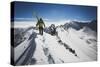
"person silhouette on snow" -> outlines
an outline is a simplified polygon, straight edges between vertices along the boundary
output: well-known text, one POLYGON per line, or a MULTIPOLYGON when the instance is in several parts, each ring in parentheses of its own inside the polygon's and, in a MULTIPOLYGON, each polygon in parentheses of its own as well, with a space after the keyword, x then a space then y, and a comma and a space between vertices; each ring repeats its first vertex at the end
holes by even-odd
POLYGON ((40 18, 37 23, 36 26, 36 28, 37 26, 39 30, 39 34, 43 35, 43 29, 45 26, 45 24, 43 20, 41 19, 43 18, 40 18))

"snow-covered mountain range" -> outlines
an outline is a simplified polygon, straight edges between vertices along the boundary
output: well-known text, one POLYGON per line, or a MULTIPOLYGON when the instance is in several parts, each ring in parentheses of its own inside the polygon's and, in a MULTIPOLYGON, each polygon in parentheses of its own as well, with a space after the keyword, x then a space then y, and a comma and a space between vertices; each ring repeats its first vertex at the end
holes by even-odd
POLYGON ((14 29, 14 43, 11 47, 13 50, 14 48, 14 57, 12 57, 12 61, 13 60, 15 65, 21 65, 38 64, 55 64, 60 63, 75 62, 92 61, 96 61, 97 59, 97 27, 96 29, 97 25, 96 26, 97 21, 93 21, 89 23, 82 23, 74 21, 71 21, 71 22, 63 24, 63 25, 56 26, 56 34, 54 35, 52 35, 48 32, 52 31, 47 27, 45 28, 43 34, 44 32, 43 36, 39 34, 38 30, 34 27, 24 28, 18 28, 14 29))

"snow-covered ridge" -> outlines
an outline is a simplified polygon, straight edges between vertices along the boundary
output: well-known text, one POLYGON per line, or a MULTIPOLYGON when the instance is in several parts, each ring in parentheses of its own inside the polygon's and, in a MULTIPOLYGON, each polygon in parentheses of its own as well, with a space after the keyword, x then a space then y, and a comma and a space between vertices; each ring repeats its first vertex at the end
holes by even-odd
MULTIPOLYGON (((66 28, 70 28, 71 27, 78 30, 84 27, 85 26, 89 27, 93 30, 97 31, 96 28, 97 30, 96 26, 97 28, 97 21, 96 20, 90 21, 83 21, 73 20, 75 21, 71 20, 65 20, 61 21, 56 21, 58 22, 54 21, 56 22, 44 21, 46 26, 47 27, 48 27, 52 24, 54 24, 56 26, 61 26, 62 25, 66 28), (93 25, 94 25, 94 26, 93 27, 93 25)), ((16 21, 12 22, 12 23, 11 27, 12 25, 12 29, 13 27, 16 28, 24 28, 33 27, 31 26, 36 27, 36 23, 38 23, 36 21, 32 22, 34 21, 23 21, 25 22, 21 21, 16 21)))
POLYGON ((79 24, 73 22, 67 23, 62 25, 56 26, 56 34, 54 35, 52 35, 46 31, 52 31, 47 29, 49 28, 47 26, 45 31, 44 29, 43 36, 39 34, 39 31, 32 26, 28 28, 24 28, 26 29, 22 31, 26 32, 25 33, 24 38, 25 36, 25 40, 18 45, 19 46, 14 47, 15 55, 14 61, 16 62, 17 60, 17 64, 15 65, 30 64, 55 64, 60 63, 73 62, 90 61, 96 61, 97 59, 97 35, 95 31, 88 27, 83 25, 83 27, 81 28, 79 26, 80 26, 79 24), (76 27, 78 28, 78 27, 81 29, 79 29, 77 31, 76 27), (32 55, 28 58, 27 56, 29 56, 28 54, 32 55), (32 48, 33 48, 35 49, 31 51, 32 48), (24 56, 23 54, 24 52, 24 56), (26 59, 28 60, 25 60, 26 59))

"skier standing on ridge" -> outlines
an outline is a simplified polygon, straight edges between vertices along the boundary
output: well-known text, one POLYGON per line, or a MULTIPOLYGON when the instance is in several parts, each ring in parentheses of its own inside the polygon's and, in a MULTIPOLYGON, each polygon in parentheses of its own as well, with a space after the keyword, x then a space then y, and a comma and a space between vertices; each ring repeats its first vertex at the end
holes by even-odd
POLYGON ((39 30, 39 34, 43 35, 43 27, 45 27, 44 21, 43 21, 41 17, 39 20, 38 18, 38 21, 36 25, 36 28, 37 26, 39 30))

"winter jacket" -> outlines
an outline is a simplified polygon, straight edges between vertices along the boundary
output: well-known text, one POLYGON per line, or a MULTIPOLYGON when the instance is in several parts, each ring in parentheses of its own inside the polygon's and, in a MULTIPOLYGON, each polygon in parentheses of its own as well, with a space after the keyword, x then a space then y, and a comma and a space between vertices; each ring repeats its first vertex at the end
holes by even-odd
POLYGON ((42 19, 40 17, 40 21, 39 19, 36 25, 36 27, 42 28, 46 26, 45 25, 42 19))

